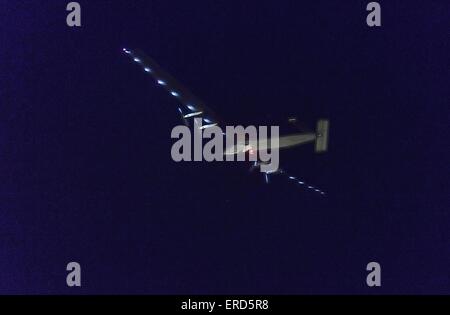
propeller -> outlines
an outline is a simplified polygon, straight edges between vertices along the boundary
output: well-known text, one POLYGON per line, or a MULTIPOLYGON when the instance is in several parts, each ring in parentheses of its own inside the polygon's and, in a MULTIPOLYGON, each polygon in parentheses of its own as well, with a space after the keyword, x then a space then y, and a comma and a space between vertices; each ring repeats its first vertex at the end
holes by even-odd
MULTIPOLYGON (((270 176, 273 175, 283 174, 285 172, 281 169, 277 169, 279 170, 273 171, 262 172, 263 175, 266 183, 268 184, 270 181, 270 176)), ((255 161, 251 166, 249 169, 249 172, 253 172, 257 169, 260 169, 260 166, 263 164, 268 164, 267 162, 255 161)))

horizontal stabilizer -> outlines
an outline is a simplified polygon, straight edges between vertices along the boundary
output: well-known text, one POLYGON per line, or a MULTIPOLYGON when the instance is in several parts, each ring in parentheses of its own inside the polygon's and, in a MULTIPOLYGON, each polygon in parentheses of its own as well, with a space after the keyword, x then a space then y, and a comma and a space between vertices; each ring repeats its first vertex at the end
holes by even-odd
POLYGON ((327 151, 328 141, 329 124, 329 120, 323 119, 319 120, 318 119, 316 133, 315 151, 318 153, 327 151))

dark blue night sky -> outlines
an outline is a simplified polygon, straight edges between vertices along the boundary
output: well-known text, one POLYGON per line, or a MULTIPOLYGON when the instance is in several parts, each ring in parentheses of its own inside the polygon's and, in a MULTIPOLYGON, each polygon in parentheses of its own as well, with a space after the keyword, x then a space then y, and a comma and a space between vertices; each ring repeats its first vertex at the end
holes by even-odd
POLYGON ((450 14, 449 1, 379 1, 382 8, 382 27, 370 29, 366 24, 366 1, 79 1, 82 8, 82 28, 69 28, 66 24, 66 1, 8 1, 0 2, 0 294, 70 294, 117 293, 162 294, 409 294, 450 293, 449 132, 449 46, 450 14), (276 178, 267 186, 259 174, 249 174, 244 163, 174 163, 170 156, 172 127, 180 123, 175 100, 151 80, 121 52, 122 47, 141 48, 231 123, 277 122, 293 114, 313 126, 317 118, 326 117, 331 120, 329 153, 316 155, 311 144, 281 152, 281 163, 287 170, 327 191, 326 199, 276 178), (382 287, 369 289, 366 284, 366 264, 374 260, 382 265, 382 287), (82 265, 82 288, 66 287, 66 263, 76 261, 82 265))

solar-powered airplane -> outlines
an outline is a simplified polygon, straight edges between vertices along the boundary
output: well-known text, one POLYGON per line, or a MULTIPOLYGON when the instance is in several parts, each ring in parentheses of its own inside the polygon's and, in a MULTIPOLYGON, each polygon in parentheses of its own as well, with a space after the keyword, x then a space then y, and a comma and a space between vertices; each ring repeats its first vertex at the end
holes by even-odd
MULTIPOLYGON (((144 71, 152 76, 158 85, 162 87, 166 90, 180 102, 179 113, 184 124, 189 127, 193 126, 194 128, 205 129, 215 126, 219 126, 220 122, 218 116, 199 99, 164 70, 152 59, 139 50, 130 50, 124 47, 123 52, 129 56, 134 62, 141 66, 144 71), (201 118, 205 124, 197 125, 193 123, 195 118, 201 118)), ((258 139, 258 142, 253 145, 244 139, 230 147, 225 148, 225 155, 243 153, 248 152, 253 154, 252 150, 282 149, 296 146, 308 143, 315 142, 315 152, 319 153, 327 151, 328 140, 329 120, 322 119, 317 122, 316 132, 308 132, 294 133, 279 137, 278 146, 274 147, 269 139, 258 139)), ((326 193, 313 186, 308 184, 294 176, 289 175, 283 169, 279 168, 277 170, 264 172, 265 181, 269 184, 269 179, 271 175, 284 175, 290 180, 306 188, 322 195, 326 193)), ((250 171, 260 168, 261 164, 266 163, 261 161, 255 161, 250 168, 250 171)), ((296 118, 291 118, 287 121, 294 126, 297 122, 296 118)))

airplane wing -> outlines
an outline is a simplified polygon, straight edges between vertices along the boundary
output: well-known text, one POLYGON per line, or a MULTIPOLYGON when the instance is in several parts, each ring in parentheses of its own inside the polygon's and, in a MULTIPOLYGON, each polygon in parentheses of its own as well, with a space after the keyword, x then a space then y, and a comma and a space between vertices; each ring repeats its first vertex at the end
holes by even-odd
POLYGON ((199 129, 203 129, 220 124, 219 120, 214 111, 209 108, 198 98, 194 95, 161 67, 151 58, 141 51, 139 50, 132 50, 124 48, 123 51, 138 65, 155 80, 155 83, 163 88, 179 101, 180 105, 178 110, 185 125, 190 126, 194 120, 194 118, 202 118, 202 125, 199 129))
POLYGON ((310 184, 295 176, 289 175, 288 173, 284 173, 284 174, 288 180, 292 181, 293 183, 298 185, 305 189, 312 191, 321 195, 326 195, 326 193, 322 190, 310 184))
MULTIPOLYGON (((314 192, 323 196, 327 194, 322 190, 314 186, 300 178, 291 174, 284 169, 280 167, 277 171, 273 172, 267 172, 263 173, 264 177, 266 183, 269 184, 271 176, 275 176, 276 175, 281 176, 293 183, 304 189, 314 192)), ((252 172, 257 169, 259 168, 262 163, 263 162, 254 162, 248 171, 252 172)))

